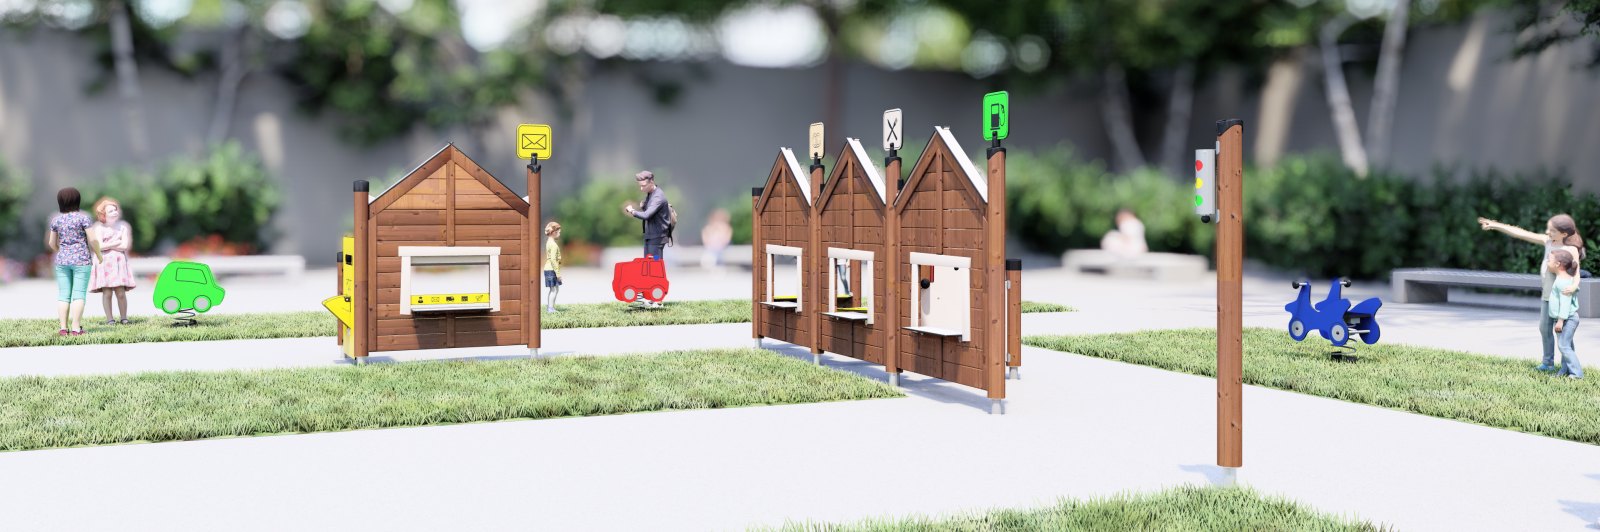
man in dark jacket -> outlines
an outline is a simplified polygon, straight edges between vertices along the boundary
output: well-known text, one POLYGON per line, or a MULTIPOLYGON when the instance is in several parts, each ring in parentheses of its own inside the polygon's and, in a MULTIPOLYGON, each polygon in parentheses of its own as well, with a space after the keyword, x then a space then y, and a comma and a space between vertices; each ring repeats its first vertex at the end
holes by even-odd
POLYGON ((642 208, 637 209, 631 204, 624 206, 624 212, 642 221, 645 255, 660 259, 668 237, 670 220, 670 210, 663 191, 654 183, 653 174, 649 171, 643 171, 636 174, 636 181, 641 192, 646 193, 642 208))

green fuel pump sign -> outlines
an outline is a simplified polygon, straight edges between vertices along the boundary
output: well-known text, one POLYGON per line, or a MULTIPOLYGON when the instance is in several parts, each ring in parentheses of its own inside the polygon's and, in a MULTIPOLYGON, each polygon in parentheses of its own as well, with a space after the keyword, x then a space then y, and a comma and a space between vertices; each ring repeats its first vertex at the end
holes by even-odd
POLYGON ((983 99, 983 128, 985 140, 997 140, 1007 138, 1009 133, 1009 96, 1007 91, 1000 91, 986 94, 983 99))

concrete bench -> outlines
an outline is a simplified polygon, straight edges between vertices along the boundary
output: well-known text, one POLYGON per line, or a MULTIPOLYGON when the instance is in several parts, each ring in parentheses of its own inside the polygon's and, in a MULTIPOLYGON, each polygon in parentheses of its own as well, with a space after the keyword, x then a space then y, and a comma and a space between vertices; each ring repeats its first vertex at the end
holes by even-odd
MULTIPOLYGON (((1393 301, 1397 303, 1442 303, 1447 301, 1449 287, 1470 287, 1526 290, 1538 292, 1542 287, 1539 274, 1531 274, 1479 271, 1455 269, 1419 268, 1415 269, 1395 269, 1391 275, 1393 301)), ((1579 300, 1579 317, 1584 318, 1600 317, 1600 278, 1582 278, 1577 296, 1579 300)))
MULTIPOLYGON (((242 275, 278 275, 296 277, 304 273, 305 267, 305 258, 298 255, 253 255, 249 256, 206 256, 182 259, 207 264, 215 276, 242 275)), ((135 276, 157 275, 174 259, 167 257, 141 257, 129 259, 129 266, 135 276)))
POLYGON ((1204 256, 1167 253, 1146 253, 1128 257, 1097 249, 1068 250, 1063 256, 1063 268, 1069 271, 1081 273, 1099 273, 1111 276, 1143 278, 1158 280, 1192 280, 1204 277, 1208 270, 1208 262, 1204 256))

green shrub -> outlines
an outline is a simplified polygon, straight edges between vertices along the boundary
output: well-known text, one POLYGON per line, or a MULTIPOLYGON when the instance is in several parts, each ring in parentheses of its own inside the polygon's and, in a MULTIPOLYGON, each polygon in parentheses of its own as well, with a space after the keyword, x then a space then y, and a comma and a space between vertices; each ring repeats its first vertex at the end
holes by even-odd
POLYGON ((1200 223, 1187 206, 1191 195, 1180 182, 1158 172, 1146 170, 1122 176, 1109 173, 1100 162, 1085 163, 1077 160, 1071 149, 1064 146, 1038 152, 1012 150, 1007 153, 1007 180, 1008 230, 1037 251, 1055 254, 1072 248, 1097 248, 1106 232, 1112 229, 1118 208, 1128 208, 1145 224, 1146 239, 1152 251, 1209 254, 1215 232, 1200 223))
MULTIPOLYGON (((1385 278, 1392 269, 1406 267, 1443 267, 1533 273, 1543 252, 1539 247, 1482 230, 1475 220, 1481 215, 1541 233, 1549 216, 1569 212, 1579 223, 1579 229, 1600 229, 1600 196, 1574 193, 1567 180, 1545 171, 1514 175, 1440 167, 1421 179, 1379 170, 1359 179, 1332 154, 1289 155, 1273 167, 1247 168, 1245 184, 1246 257, 1280 269, 1313 277, 1385 278)), ((1147 169, 1124 175, 1109 174, 1099 162, 1082 163, 1065 146, 1034 152, 1015 150, 1008 152, 1008 229, 1028 246, 1049 254, 1072 248, 1095 248, 1112 225, 1117 208, 1130 208, 1144 222, 1150 250, 1212 255, 1216 226, 1200 224, 1192 212, 1190 184, 1147 169)))
POLYGON ((1527 273, 1535 272, 1543 249, 1496 233, 1484 232, 1475 220, 1481 215, 1541 233, 1549 216, 1570 212, 1579 223, 1580 231, 1600 220, 1600 200, 1591 194, 1574 194, 1565 179, 1543 172, 1509 176, 1493 171, 1470 171, 1441 167, 1422 179, 1376 171, 1364 179, 1358 178, 1331 155, 1290 156, 1273 168, 1249 168, 1246 183, 1246 252, 1249 257, 1288 271, 1319 277, 1383 278, 1395 267, 1447 267, 1527 273))
POLYGON ((631 202, 638 205, 643 196, 630 179, 615 179, 605 178, 591 180, 573 195, 560 199, 555 208, 556 220, 562 225, 563 239, 575 243, 587 243, 602 246, 633 246, 642 242, 640 221, 625 215, 622 210, 624 203, 631 202))
POLYGON ((22 216, 31 192, 31 181, 19 171, 14 170, 0 157, 0 249, 4 249, 7 244, 20 237, 23 232, 22 216))
POLYGON ((269 224, 281 201, 280 184, 268 174, 261 161, 233 141, 215 147, 199 160, 181 156, 167 160, 153 175, 125 168, 113 170, 102 185, 85 188, 85 203, 89 204, 103 196, 115 198, 123 205, 126 219, 134 229, 134 252, 148 253, 164 242, 179 243, 216 234, 226 242, 261 250, 267 247, 274 236, 269 224))
POLYGON ((753 203, 749 195, 741 195, 724 204, 724 208, 729 214, 729 222, 731 226, 730 245, 748 245, 752 243, 753 233, 753 203))

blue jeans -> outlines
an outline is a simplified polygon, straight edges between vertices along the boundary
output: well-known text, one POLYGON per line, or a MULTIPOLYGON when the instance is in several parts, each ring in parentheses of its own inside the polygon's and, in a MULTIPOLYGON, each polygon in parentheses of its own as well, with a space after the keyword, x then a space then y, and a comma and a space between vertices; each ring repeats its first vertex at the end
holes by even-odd
POLYGON ((76 300, 85 300, 93 265, 62 265, 58 264, 53 267, 58 285, 58 301, 69 302, 76 300))
POLYGON ((1542 364, 1546 367, 1554 365, 1555 342, 1555 336, 1553 330, 1554 320, 1550 317, 1549 312, 1550 300, 1542 300, 1540 307, 1540 320, 1539 324, 1542 343, 1542 364))
POLYGON ((656 238, 646 238, 644 242, 644 251, 645 255, 653 257, 657 259, 663 259, 663 253, 666 241, 666 237, 658 237, 656 238))
POLYGON ((1579 325, 1579 317, 1575 314, 1564 321, 1562 332, 1558 335, 1558 346, 1562 356, 1562 366, 1557 375, 1565 375, 1569 374, 1579 377, 1583 377, 1583 370, 1580 362, 1575 352, 1574 340, 1575 332, 1579 325))

